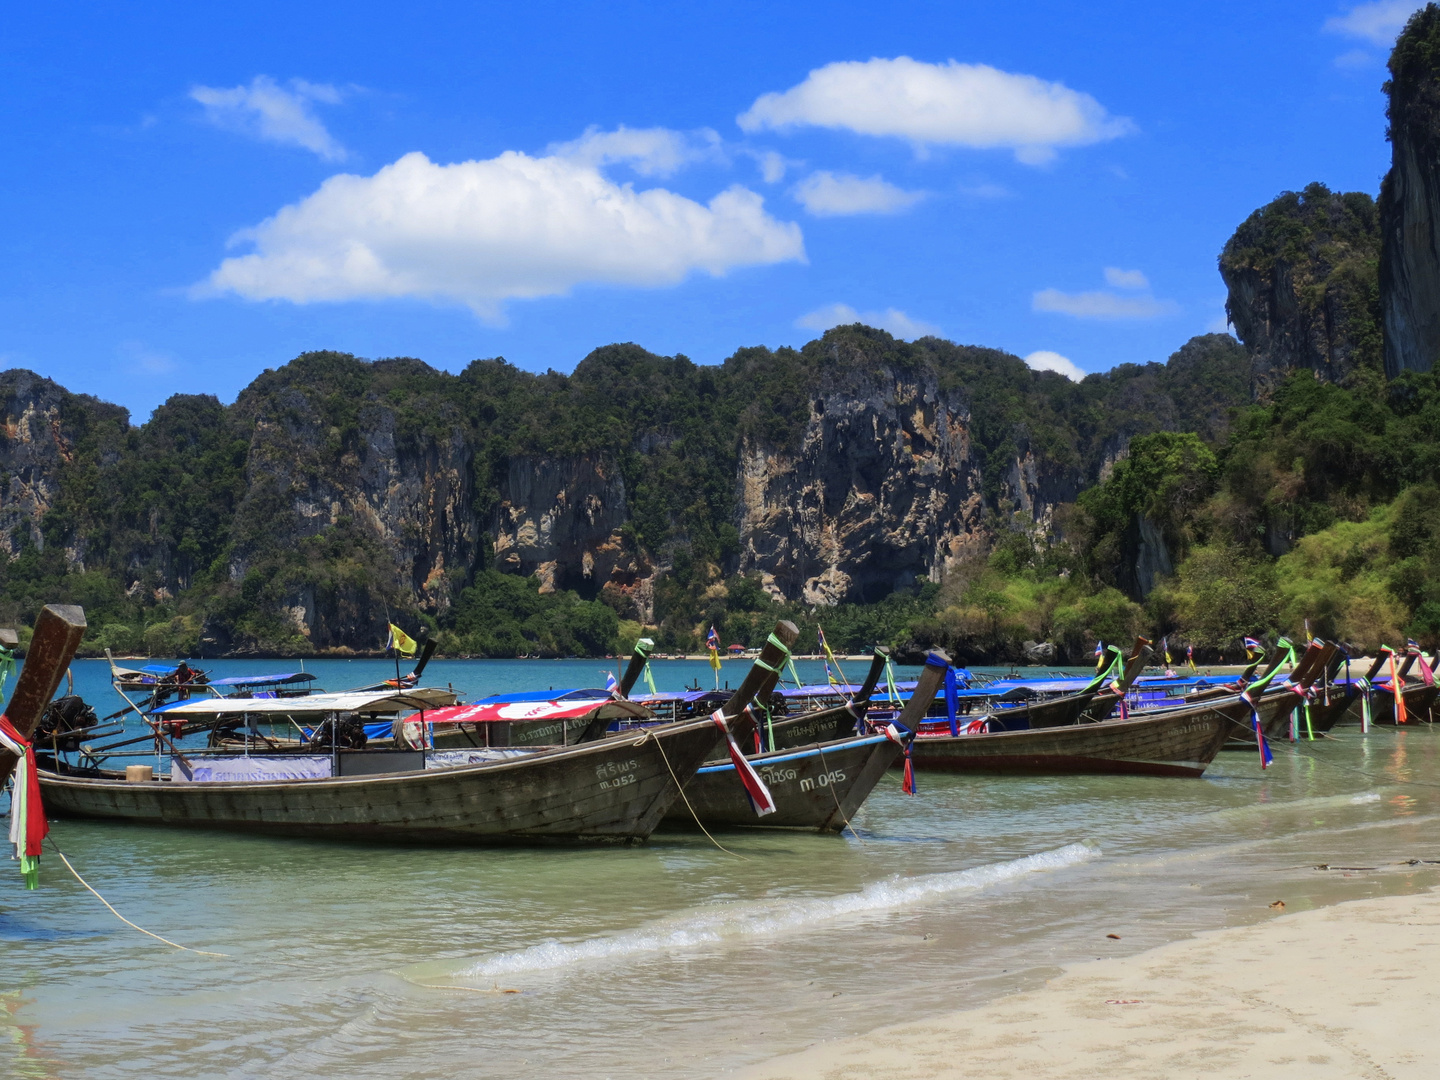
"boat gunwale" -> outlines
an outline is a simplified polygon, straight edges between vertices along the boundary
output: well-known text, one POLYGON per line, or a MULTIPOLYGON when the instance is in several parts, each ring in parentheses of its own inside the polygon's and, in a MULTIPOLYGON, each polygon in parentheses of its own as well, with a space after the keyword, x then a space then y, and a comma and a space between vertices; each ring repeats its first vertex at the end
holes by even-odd
MULTIPOLYGON (((553 761, 594 753, 599 750, 638 748, 658 730, 668 728, 667 734, 680 734, 682 729, 691 729, 713 723, 709 718, 672 725, 659 725, 649 729, 632 741, 624 741, 624 736, 564 747, 537 748, 534 752, 498 760, 471 764, 343 777, 280 778, 262 781, 206 781, 177 783, 169 779, 138 781, 80 776, 40 769, 38 774, 48 784, 61 783, 75 787, 98 788, 122 787, 127 790, 147 790, 242 791, 250 789, 271 789, 282 786, 348 786, 372 783, 390 783, 428 778, 434 780, 519 767, 538 760, 553 761)), ((249 755, 257 758, 270 755, 249 755)), ((286 755, 272 755, 278 759, 286 755)))

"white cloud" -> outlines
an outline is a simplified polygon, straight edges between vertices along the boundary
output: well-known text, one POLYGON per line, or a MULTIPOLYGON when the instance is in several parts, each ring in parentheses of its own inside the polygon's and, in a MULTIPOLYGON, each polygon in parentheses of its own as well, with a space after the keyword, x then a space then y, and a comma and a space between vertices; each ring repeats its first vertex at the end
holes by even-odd
POLYGON ((1371 67, 1378 62, 1378 57, 1367 50, 1355 49, 1343 53, 1335 58, 1334 63, 1336 67, 1348 71, 1356 71, 1371 67))
POLYGON ((1061 313, 1078 318, 1106 320, 1148 319, 1174 314, 1179 307, 1171 301, 1160 300, 1147 296, 1127 296, 1099 291, 1067 293, 1054 289, 1045 289, 1034 294, 1032 304, 1034 311, 1061 313))
POLYGON ((131 340, 120 343, 119 353, 129 369, 147 375, 161 375, 170 373, 176 370, 178 365, 174 356, 168 353, 152 349, 141 342, 131 340))
POLYGON ((492 159, 439 166, 420 153, 410 153, 368 177, 346 174, 331 177, 313 194, 232 238, 232 243, 252 243, 255 251, 226 259, 191 295, 235 294, 250 300, 286 300, 297 303, 407 297, 465 303, 481 318, 501 322, 506 300, 561 295, 584 283, 653 287, 677 284, 696 270, 719 276, 736 267, 806 260, 801 229, 766 214, 761 196, 737 184, 704 205, 659 187, 642 191, 612 182, 592 165, 564 156, 533 157, 510 150, 492 159))
POLYGON ((1328 18, 1324 25, 1326 31, 1362 39, 1384 48, 1390 48, 1412 14, 1424 5, 1413 0, 1376 0, 1376 2, 1361 4, 1351 9, 1345 15, 1328 18))
POLYGON ((960 194, 974 198, 987 199, 1009 198, 1013 194, 1001 185, 986 182, 969 186, 962 185, 959 189, 960 194))
POLYGON ((818 216, 842 216, 871 213, 884 214, 900 212, 925 198, 925 193, 908 191, 891 184, 878 175, 862 178, 851 174, 816 171, 803 180, 794 189, 795 197, 809 213, 818 216))
POLYGON ((777 152, 771 151, 759 155, 758 160, 764 181, 773 184, 783 180, 789 164, 783 156, 777 152))
POLYGON ((617 130, 605 132, 592 125, 580 138, 568 142, 551 144, 546 154, 566 158, 595 168, 614 163, 624 163, 643 176, 668 177, 687 165, 700 161, 723 159, 720 135, 708 128, 689 133, 662 128, 632 129, 621 125, 617 130))
POLYGON ((861 312, 846 304, 836 303, 821 308, 802 316, 795 321, 796 327, 822 332, 836 326, 860 323, 886 330, 895 337, 906 340, 938 335, 940 331, 937 326, 911 317, 904 312, 892 307, 882 311, 861 312))
POLYGON ((303 147, 326 160, 343 160, 348 153, 330 134, 312 111, 312 103, 337 104, 343 99, 342 92, 332 86, 293 78, 286 89, 267 76, 259 74, 249 85, 225 89, 195 85, 189 96, 205 108, 207 119, 218 126, 242 132, 266 141, 303 147))
POLYGON ((1076 382, 1082 381, 1086 373, 1071 360, 1056 352, 1045 350, 1029 353, 1024 359, 1027 366, 1036 371, 1049 371, 1058 373, 1076 382))
POLYGON ((806 125, 847 130, 866 135, 900 137, 919 145, 936 144, 984 148, 1009 147, 1024 164, 1043 164, 1054 158, 1056 147, 1082 145, 1111 139, 1134 130, 1130 121, 1113 117, 1090 95, 1033 76, 1008 73, 989 66, 957 63, 929 64, 904 57, 836 62, 811 71, 803 82, 783 92, 763 94, 737 121, 747 133, 767 129, 785 131, 806 125))
POLYGON ((1125 270, 1107 266, 1104 270, 1104 276, 1107 283, 1113 287, 1126 289, 1141 290, 1149 288, 1149 282, 1145 274, 1138 270, 1125 270))

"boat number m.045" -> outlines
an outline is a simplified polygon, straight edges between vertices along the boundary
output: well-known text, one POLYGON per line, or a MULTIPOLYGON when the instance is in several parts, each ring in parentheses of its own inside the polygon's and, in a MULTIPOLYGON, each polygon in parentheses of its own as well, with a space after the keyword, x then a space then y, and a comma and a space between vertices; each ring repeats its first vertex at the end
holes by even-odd
POLYGON ((846 780, 846 773, 841 770, 832 770, 812 778, 805 778, 800 781, 800 788, 801 792, 813 790, 817 786, 823 788, 846 780))
POLYGON ((638 780, 634 770, 638 769, 638 759, 632 759, 627 762, 619 762, 611 761, 596 767, 597 777, 600 781, 600 788, 604 790, 632 784, 638 780))

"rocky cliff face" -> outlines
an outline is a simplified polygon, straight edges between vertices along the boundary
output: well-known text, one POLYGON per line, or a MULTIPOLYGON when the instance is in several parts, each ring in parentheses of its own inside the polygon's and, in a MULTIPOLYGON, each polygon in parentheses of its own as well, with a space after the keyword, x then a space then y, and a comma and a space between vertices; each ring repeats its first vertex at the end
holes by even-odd
POLYGON ((1374 202, 1367 193, 1332 193, 1322 184, 1312 184, 1301 193, 1287 192, 1251 215, 1226 244, 1218 263, 1229 292, 1225 310, 1252 359, 1252 394, 1263 401, 1290 371, 1302 367, 1329 381, 1340 382, 1360 365, 1378 366, 1380 351, 1377 266, 1379 251, 1379 224, 1374 202))
POLYGON ((923 577, 937 578, 949 560, 982 543, 984 516, 980 471, 969 447, 968 413, 962 404, 938 393, 934 382, 915 383, 886 368, 867 378, 853 378, 814 398, 798 452, 788 453, 749 439, 741 447, 738 482, 742 572, 759 571, 765 587, 775 598, 824 605, 850 600, 876 600, 923 577))
POLYGON ((414 607, 441 614, 474 568, 483 530, 474 506, 473 453, 466 425, 452 407, 430 402, 424 431, 407 430, 397 410, 372 393, 354 404, 353 427, 345 431, 301 386, 286 386, 269 393, 244 395, 235 408, 250 422, 252 433, 246 468, 246 492, 235 515, 235 538, 228 571, 233 582, 243 583, 256 564, 263 564, 280 547, 312 551, 330 572, 292 575, 282 604, 296 631, 318 648, 382 638, 388 610, 414 607), (334 550, 337 534, 343 550, 334 550))
POLYGON ((535 455, 518 455, 509 459, 499 505, 493 522, 495 566, 507 572, 539 576, 542 589, 569 588, 591 597, 616 577, 631 585, 637 568, 634 559, 625 556, 622 529, 628 516, 624 481, 615 463, 586 457, 558 458, 535 455))
POLYGON ((1386 374, 1393 378, 1405 371, 1430 371, 1440 355, 1440 8, 1432 4, 1415 14, 1399 39, 1390 61, 1389 108, 1392 167, 1382 184, 1380 204, 1383 252, 1379 270, 1385 335, 1384 358, 1386 374))
MULTIPOLYGON (((74 461, 76 445, 97 421, 128 425, 128 412, 85 396, 72 394, 52 381, 20 368, 0 373, 0 415, 3 419, 3 434, 0 438, 0 550, 13 558, 26 543, 43 550, 46 542, 42 524, 59 496, 65 468, 74 461)), ((67 565, 83 572, 87 545, 82 534, 63 536, 67 565)))
MULTIPOLYGON (((1000 530, 1051 531, 1056 513, 1145 431, 1183 429, 1219 434, 1232 404, 1236 343, 1220 334, 1198 339, 1164 365, 1126 366, 1078 385, 998 351, 935 341, 907 344, 869 328, 849 326, 797 350, 744 350, 716 369, 622 345, 596 351, 571 376, 529 375, 499 361, 481 361, 455 376, 410 359, 367 363, 339 353, 313 353, 261 376, 228 408, 212 398, 176 396, 143 427, 130 428, 122 410, 81 398, 25 371, 0 376, 0 406, 7 416, 0 449, 0 543, 14 556, 23 542, 63 550, 65 563, 47 556, 45 574, 95 569, 128 618, 150 634, 152 616, 199 627, 206 652, 374 648, 392 616, 431 617, 440 628, 481 569, 537 578, 542 591, 572 590, 649 624, 685 614, 725 577, 754 571, 772 596, 818 605, 875 600, 922 580, 937 581, 958 561, 985 552, 1000 530)), ((1163 551, 1144 573, 1164 572, 1163 551)))

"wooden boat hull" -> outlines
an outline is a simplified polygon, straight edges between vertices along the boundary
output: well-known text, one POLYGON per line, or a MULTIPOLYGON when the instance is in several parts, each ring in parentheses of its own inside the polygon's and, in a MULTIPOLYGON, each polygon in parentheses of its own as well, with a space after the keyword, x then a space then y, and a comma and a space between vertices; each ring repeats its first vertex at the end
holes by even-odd
MULTIPOLYGON (((1432 720, 1431 711, 1440 692, 1440 685, 1420 685, 1406 686, 1402 691, 1409 722, 1425 722, 1432 720)), ((1396 725, 1395 701, 1392 692, 1377 692, 1372 697, 1372 723, 1396 725)))
POLYGON ((1239 722, 1249 715, 1249 706, 1237 700, 1208 705, 1132 715, 1129 719, 1077 724, 1073 726, 959 736, 919 737, 911 748, 915 769, 997 773, 1065 774, 1087 773, 1198 777, 1202 775, 1239 722))
POLYGON ((639 734, 472 766, 330 779, 247 782, 175 783, 168 780, 135 783, 42 771, 40 776, 45 807, 52 815, 291 836, 476 844, 579 840, 640 840, 651 834, 685 783, 715 748, 715 727, 707 720, 652 729, 639 734))
POLYGON ((776 803, 776 812, 758 818, 729 761, 707 763, 685 786, 685 799, 674 801, 665 817, 666 825, 693 825, 696 818, 707 827, 784 827, 837 833, 843 830, 900 753, 901 745, 883 735, 872 735, 752 756, 748 758, 766 783, 776 803))
MULTIPOLYGON (((812 744, 846 739, 855 735, 858 709, 842 706, 835 708, 818 710, 776 720, 769 727, 773 735, 773 750, 791 749, 812 744)), ((763 735, 767 735, 765 721, 760 719, 763 735)))

